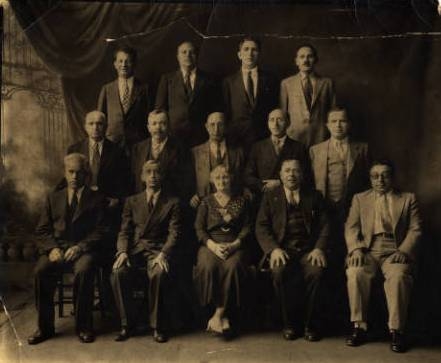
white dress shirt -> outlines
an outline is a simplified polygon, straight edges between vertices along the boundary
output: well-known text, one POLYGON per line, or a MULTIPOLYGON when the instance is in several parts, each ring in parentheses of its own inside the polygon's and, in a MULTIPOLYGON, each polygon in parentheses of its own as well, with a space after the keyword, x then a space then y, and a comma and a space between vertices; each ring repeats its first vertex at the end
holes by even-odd
POLYGON ((123 102, 124 93, 126 88, 126 83, 127 83, 129 91, 129 100, 132 93, 134 82, 134 78, 132 75, 132 77, 125 79, 127 78, 118 78, 118 87, 119 91, 120 101, 123 102))
POLYGON ((302 72, 300 72, 302 86, 304 90, 305 89, 306 79, 309 75, 309 77, 312 87, 312 91, 313 89, 312 95, 313 99, 316 92, 316 85, 317 81, 316 77, 314 73, 307 74, 302 72))
POLYGON ((158 191, 154 192, 148 188, 146 188, 146 198, 147 204, 151 199, 153 206, 155 206, 159 197, 161 190, 159 189, 158 191))
MULTIPOLYGON (((192 90, 194 90, 196 77, 196 67, 190 71, 190 83, 192 90)), ((186 76, 188 72, 188 71, 181 68, 181 72, 183 77, 184 82, 185 82, 186 76)))
MULTIPOLYGON (((375 192, 374 217, 374 227, 373 234, 386 233, 391 233, 394 231, 386 231, 384 227, 381 219, 382 203, 382 198, 384 195, 375 192)), ((385 193, 387 201, 389 218, 390 218, 389 222, 392 228, 393 227, 392 214, 393 207, 393 203, 392 192, 385 193)))
POLYGON ((300 202, 300 198, 299 189, 295 190, 291 190, 287 188, 284 186, 285 195, 287 200, 289 204, 294 204, 294 203, 298 205, 300 202))
MULTIPOLYGON (((68 198, 68 202, 69 206, 71 205, 74 193, 74 190, 70 188, 67 188, 68 198)), ((78 205, 79 205, 84 188, 84 186, 82 187, 76 191, 77 201, 78 199, 78 205)))
POLYGON ((226 153, 226 144, 225 140, 224 140, 219 143, 213 142, 215 141, 210 141, 210 152, 212 156, 215 159, 217 156, 217 150, 219 144, 220 150, 220 154, 223 159, 226 153))

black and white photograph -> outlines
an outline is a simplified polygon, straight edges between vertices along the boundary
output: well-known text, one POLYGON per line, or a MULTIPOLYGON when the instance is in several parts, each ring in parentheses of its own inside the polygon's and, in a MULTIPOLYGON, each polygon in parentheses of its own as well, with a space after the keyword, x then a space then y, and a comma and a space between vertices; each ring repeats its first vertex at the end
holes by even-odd
POLYGON ((0 363, 150 362, 203 363, 306 363, 363 362, 441 363, 441 0, 242 0, 142 1, 0 0, 1 53, 0 184, 0 363))

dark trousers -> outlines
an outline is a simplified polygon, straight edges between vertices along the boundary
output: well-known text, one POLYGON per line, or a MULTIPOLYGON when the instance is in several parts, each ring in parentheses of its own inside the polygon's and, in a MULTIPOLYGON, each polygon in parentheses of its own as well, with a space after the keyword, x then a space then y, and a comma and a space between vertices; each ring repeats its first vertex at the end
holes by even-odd
POLYGON ((323 267, 314 266, 307 260, 308 253, 301 255, 293 254, 289 253, 291 257, 285 265, 276 267, 271 270, 272 280, 275 293, 281 308, 282 320, 285 328, 301 325, 301 317, 304 317, 304 321, 305 327, 315 327, 317 324, 317 297, 323 272, 323 267))
POLYGON ((174 272, 174 265, 169 260, 169 273, 165 272, 157 265, 153 266, 153 261, 159 252, 145 252, 145 251, 129 257, 130 261, 131 267, 124 266, 113 271, 111 275, 111 284, 114 295, 116 307, 119 312, 121 321, 121 326, 132 328, 136 327, 136 311, 133 300, 134 280, 139 270, 146 271, 147 277, 149 313, 150 326, 154 329, 168 329, 170 323, 167 314, 165 303, 166 298, 165 295, 170 288, 170 281, 173 280, 172 275, 174 272))
POLYGON ((35 292, 36 306, 38 314, 38 326, 41 332, 54 332, 54 294, 58 275, 64 270, 68 270, 72 269, 74 274, 73 295, 74 302, 75 322, 77 332, 91 331, 93 327, 93 307, 94 293, 95 259, 91 254, 85 253, 79 257, 76 261, 69 263, 54 263, 50 261, 47 255, 40 256, 35 268, 35 292))

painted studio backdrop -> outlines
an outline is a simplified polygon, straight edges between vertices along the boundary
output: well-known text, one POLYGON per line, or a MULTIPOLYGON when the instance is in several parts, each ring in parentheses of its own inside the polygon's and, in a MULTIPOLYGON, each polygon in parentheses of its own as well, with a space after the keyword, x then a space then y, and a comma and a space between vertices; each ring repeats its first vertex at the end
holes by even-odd
MULTIPOLYGON (((388 157, 395 161, 398 170, 397 183, 402 189, 416 192, 421 208, 425 231, 420 266, 411 313, 411 325, 416 332, 439 334, 441 323, 440 299, 441 253, 441 85, 441 19, 437 14, 435 1, 361 1, 356 9, 351 1, 303 2, 296 4, 232 4, 217 2, 187 4, 79 2, 30 0, 12 1, 3 11, 1 154, 2 158, 1 211, 2 264, 22 259, 26 244, 32 244, 31 230, 44 195, 60 177, 62 157, 67 147, 84 136, 82 126, 85 114, 95 108, 101 86, 114 78, 112 52, 117 44, 124 43, 136 48, 139 56, 136 73, 140 79, 156 88, 160 75, 176 68, 176 46, 184 40, 191 40, 200 46, 199 67, 222 78, 238 69, 237 44, 243 34, 252 34, 260 37, 263 44, 260 60, 261 67, 273 72, 281 79, 295 72, 294 55, 297 45, 306 42, 312 43, 319 52, 318 72, 335 79, 338 102, 348 108, 356 138, 369 142, 374 155, 388 157)), ((10 273, 6 280, 15 280, 10 273)))

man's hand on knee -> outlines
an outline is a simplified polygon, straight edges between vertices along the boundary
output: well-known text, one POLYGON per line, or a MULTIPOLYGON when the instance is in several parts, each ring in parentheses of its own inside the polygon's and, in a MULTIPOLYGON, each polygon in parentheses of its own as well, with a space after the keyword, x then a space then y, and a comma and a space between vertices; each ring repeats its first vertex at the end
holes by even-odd
POLYGON ((351 267, 360 267, 364 265, 365 263, 365 254, 362 249, 361 250, 360 248, 353 251, 352 252, 349 256, 348 261, 348 266, 351 267))
POLYGON ((169 265, 166 254, 162 252, 160 252, 157 257, 153 260, 153 266, 158 265, 164 272, 168 273, 169 269, 169 265))
POLYGON ((390 258, 390 262, 393 263, 405 264, 409 263, 409 259, 408 255, 400 251, 396 251, 396 252, 392 254, 389 258, 390 258))
POLYGON ((315 248, 310 252, 308 256, 308 260, 313 266, 317 266, 325 268, 327 266, 327 262, 326 257, 324 253, 321 249, 317 248, 315 248))
POLYGON ((270 259, 270 268, 272 269, 276 267, 283 266, 286 264, 289 259, 289 254, 288 256, 287 252, 280 248, 276 248, 271 252, 270 259))
POLYGON ((123 266, 130 266, 130 264, 127 253, 123 252, 119 254, 115 261, 113 265, 113 270, 116 270, 123 266))
POLYGON ((69 262, 74 261, 81 255, 81 249, 79 246, 75 245, 67 249, 64 255, 64 257, 65 261, 69 262))
POLYGON ((63 253, 61 249, 59 248, 55 248, 51 250, 48 256, 49 260, 49 261, 54 262, 62 262, 63 260, 63 253))

